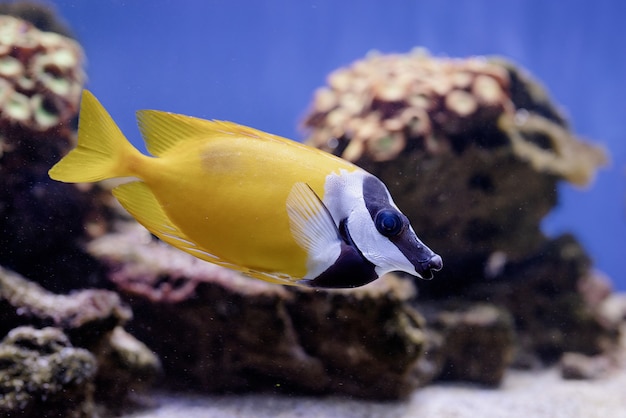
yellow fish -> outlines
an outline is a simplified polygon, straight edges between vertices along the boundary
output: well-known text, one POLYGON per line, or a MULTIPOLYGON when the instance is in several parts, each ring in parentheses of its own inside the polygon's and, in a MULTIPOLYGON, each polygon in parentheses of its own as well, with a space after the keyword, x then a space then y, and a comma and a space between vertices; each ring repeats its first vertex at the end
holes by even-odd
POLYGON ((402 271, 428 279, 442 267, 442 260, 419 240, 406 217, 398 210, 385 186, 379 179, 345 160, 293 141, 230 122, 211 121, 159 111, 145 110, 137 112, 138 125, 152 157, 142 154, 131 145, 104 108, 90 92, 84 91, 81 103, 77 146, 49 171, 50 178, 65 182, 91 182, 118 177, 134 177, 140 180, 120 185, 113 190, 114 195, 134 218, 160 239, 203 260, 240 271, 250 276, 275 283, 334 288, 362 286, 391 271, 402 271))

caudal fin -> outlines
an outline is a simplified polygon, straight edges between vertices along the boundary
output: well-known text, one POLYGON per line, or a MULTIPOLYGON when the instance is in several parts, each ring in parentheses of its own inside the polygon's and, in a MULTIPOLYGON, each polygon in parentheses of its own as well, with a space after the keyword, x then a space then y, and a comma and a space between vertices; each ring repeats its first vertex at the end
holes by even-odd
POLYGON ((128 141, 108 113, 91 92, 84 90, 82 96, 80 110, 78 136, 78 146, 49 170, 49 176, 55 180, 72 183, 83 182, 93 182, 110 178, 132 176, 136 174, 131 172, 129 160, 140 154, 128 141))

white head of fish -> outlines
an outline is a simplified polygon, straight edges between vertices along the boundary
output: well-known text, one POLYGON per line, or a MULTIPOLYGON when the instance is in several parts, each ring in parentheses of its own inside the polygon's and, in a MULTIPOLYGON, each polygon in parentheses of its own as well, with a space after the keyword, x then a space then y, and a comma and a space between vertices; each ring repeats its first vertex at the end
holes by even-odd
POLYGON ((364 171, 348 172, 342 169, 339 174, 333 173, 327 177, 323 201, 335 221, 344 240, 349 240, 368 262, 373 264, 376 274, 380 276, 391 271, 402 271, 421 278, 432 279, 432 272, 440 270, 442 266, 441 258, 420 241, 410 224, 408 218, 398 209, 385 185, 376 177, 364 171))

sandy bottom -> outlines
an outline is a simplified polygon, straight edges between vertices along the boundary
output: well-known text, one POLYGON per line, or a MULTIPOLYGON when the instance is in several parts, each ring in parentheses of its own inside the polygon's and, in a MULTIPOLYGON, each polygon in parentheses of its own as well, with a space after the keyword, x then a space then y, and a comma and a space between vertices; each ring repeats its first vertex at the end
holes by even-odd
POLYGON ((200 418, 253 417, 258 418, 317 417, 374 418, 435 417, 439 418, 544 417, 626 418, 626 369, 613 373, 604 379, 593 381, 566 381, 561 379, 555 370, 536 372, 510 372, 500 389, 487 389, 470 385, 450 384, 437 384, 418 390, 406 401, 385 403, 360 401, 337 397, 318 398, 265 395, 221 396, 207 396, 160 393, 155 395, 154 400, 158 406, 128 415, 125 418, 167 417, 172 418, 200 418))

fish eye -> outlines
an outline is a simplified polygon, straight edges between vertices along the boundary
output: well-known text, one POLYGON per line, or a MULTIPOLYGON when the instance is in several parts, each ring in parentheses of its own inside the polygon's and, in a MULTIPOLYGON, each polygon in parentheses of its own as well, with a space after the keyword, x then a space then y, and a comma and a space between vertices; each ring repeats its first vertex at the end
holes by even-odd
POLYGON ((392 237, 398 235, 402 231, 403 227, 403 221, 399 214, 395 211, 386 209, 378 212, 375 217, 375 225, 378 231, 383 235, 387 237, 392 237))

